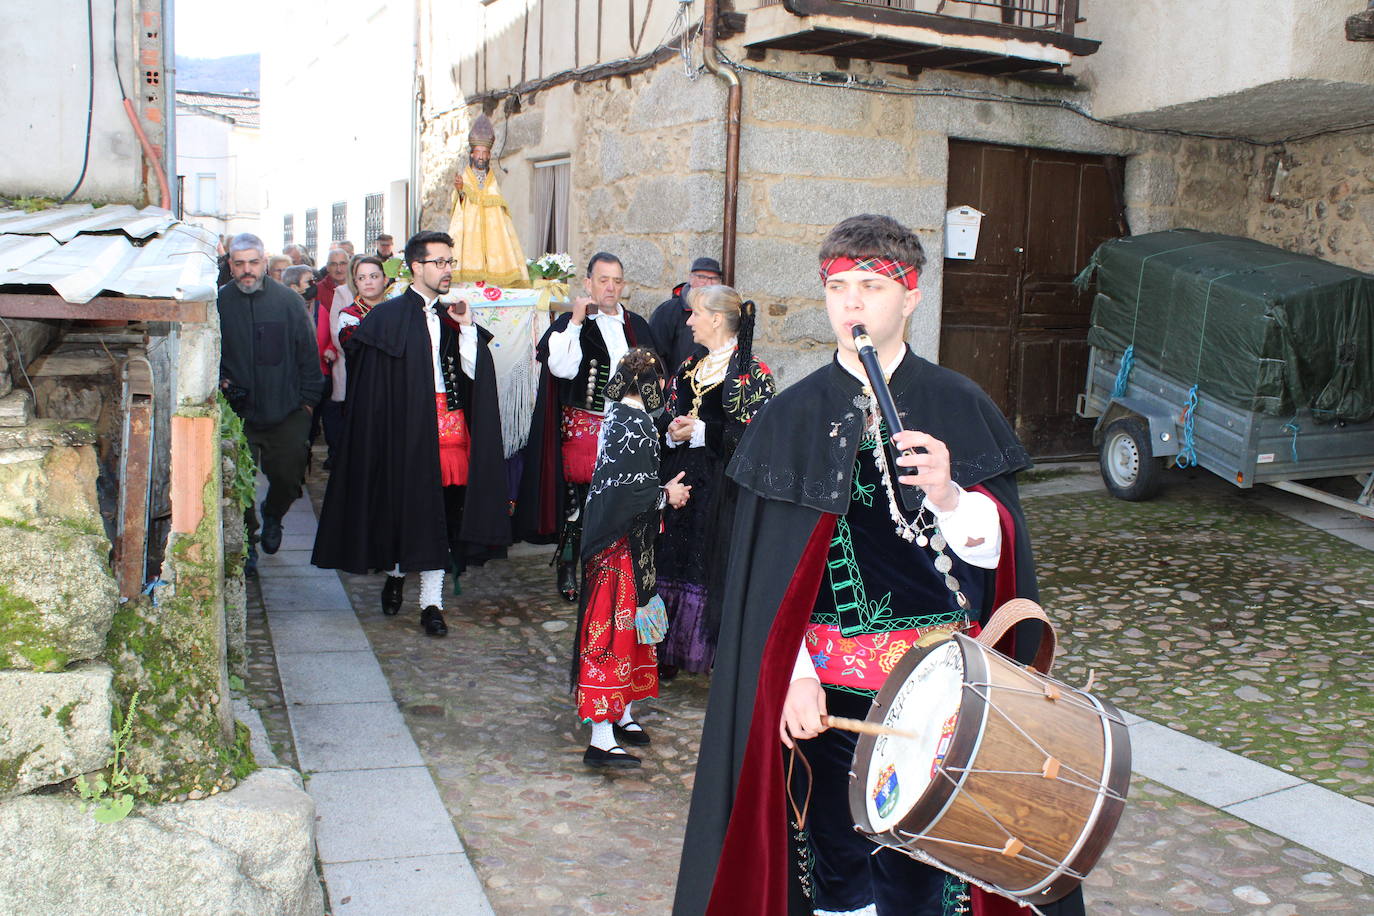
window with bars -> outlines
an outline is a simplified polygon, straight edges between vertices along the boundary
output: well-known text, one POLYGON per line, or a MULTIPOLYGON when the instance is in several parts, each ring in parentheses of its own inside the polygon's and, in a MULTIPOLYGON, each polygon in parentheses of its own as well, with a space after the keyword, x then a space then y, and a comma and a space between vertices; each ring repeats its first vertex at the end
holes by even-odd
POLYGON ((283 249, 288 246, 294 243, 294 214, 287 214, 283 216, 283 249))
POLYGON ((305 247, 312 260, 318 261, 318 218, 317 210, 312 208, 305 211, 305 247))
POLYGON ((347 202, 336 202, 332 206, 331 241, 336 242, 345 240, 347 236, 347 202))
POLYGON ((379 193, 365 195, 365 202, 363 251, 374 251, 376 239, 383 232, 383 213, 384 195, 379 193))

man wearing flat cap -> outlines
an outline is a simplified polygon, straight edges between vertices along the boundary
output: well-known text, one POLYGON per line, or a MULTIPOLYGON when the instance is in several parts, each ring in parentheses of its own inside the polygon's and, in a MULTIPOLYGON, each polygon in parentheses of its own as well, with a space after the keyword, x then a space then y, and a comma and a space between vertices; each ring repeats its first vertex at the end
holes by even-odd
POLYGON ((699 257, 692 262, 689 279, 673 288, 672 297, 660 304, 651 315, 649 323, 659 346, 667 374, 671 375, 690 355, 706 356, 705 348, 694 342, 691 330, 686 323, 692 311, 687 303, 687 296, 691 289, 723 283, 723 275, 719 261, 709 257, 699 257))

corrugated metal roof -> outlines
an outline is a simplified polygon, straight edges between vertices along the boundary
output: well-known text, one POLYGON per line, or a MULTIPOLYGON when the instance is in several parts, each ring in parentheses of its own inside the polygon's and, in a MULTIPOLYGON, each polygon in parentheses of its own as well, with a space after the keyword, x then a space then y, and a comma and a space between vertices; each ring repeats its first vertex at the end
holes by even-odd
POLYGON ((178 221, 169 211, 153 207, 141 209, 125 205, 95 208, 88 204, 73 204, 32 213, 11 209, 0 209, 0 285, 47 285, 69 302, 84 303, 106 291, 128 296, 193 301, 213 301, 217 294, 216 236, 206 229, 178 221))
POLYGON ((260 127, 260 99, 256 96, 239 94, 204 92, 188 90, 176 90, 177 104, 192 108, 198 108, 229 119, 243 126, 260 127))

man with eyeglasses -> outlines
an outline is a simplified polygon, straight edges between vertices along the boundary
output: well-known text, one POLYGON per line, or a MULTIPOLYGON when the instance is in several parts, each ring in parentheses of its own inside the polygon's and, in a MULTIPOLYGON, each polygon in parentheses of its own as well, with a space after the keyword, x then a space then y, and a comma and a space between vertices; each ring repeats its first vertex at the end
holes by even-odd
POLYGON ((282 518, 302 491, 311 414, 321 395, 323 380, 308 320, 298 296, 268 275, 263 243, 257 236, 245 233, 233 237, 228 246, 228 264, 233 279, 219 290, 217 303, 221 330, 220 386, 232 408, 243 419, 248 444, 269 485, 262 507, 262 537, 257 538, 258 520, 252 505, 244 512, 250 546, 248 573, 256 571, 256 543, 271 555, 279 549, 283 533, 282 518))
POLYGON ((606 407, 605 387, 623 355, 632 347, 659 348, 647 321, 621 305, 625 284, 623 266, 617 255, 600 251, 591 258, 583 284, 587 295, 574 299, 572 311, 556 318, 539 343, 535 355, 543 365, 516 510, 517 536, 532 543, 558 542, 557 588, 566 601, 576 602, 579 594, 577 576, 581 534, 581 513, 591 481, 601 423, 606 407))
POLYGON ((439 298, 451 288, 452 237, 428 230, 410 238, 403 254, 413 276, 407 291, 372 308, 344 344, 348 370, 348 397, 340 444, 324 499, 312 561, 317 566, 364 574, 387 571, 381 599, 383 614, 396 615, 402 606, 404 579, 407 572, 420 573, 421 627, 426 634, 442 638, 448 630, 442 611, 444 571, 451 565, 459 575, 469 563, 479 563, 511 542, 495 369, 488 345, 493 335, 475 323, 466 302, 442 303, 439 298))

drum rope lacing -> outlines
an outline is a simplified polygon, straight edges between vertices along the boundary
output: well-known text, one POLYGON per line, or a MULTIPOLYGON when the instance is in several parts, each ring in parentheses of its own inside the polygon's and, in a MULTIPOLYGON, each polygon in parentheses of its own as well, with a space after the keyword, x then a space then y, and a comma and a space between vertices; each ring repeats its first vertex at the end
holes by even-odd
MULTIPOLYGON (((1051 869, 1062 875, 1082 881, 1087 875, 1022 841, 971 791, 962 785, 962 777, 971 774, 1044 776, 1043 772, 998 771, 940 765, 937 772, 969 801, 1011 841, 1019 843, 1021 848, 1011 857, 1051 869)), ((909 831, 894 827, 881 834, 869 835, 880 845, 892 848, 946 871, 989 892, 1008 898, 1042 916, 1043 912, 1032 904, 1002 888, 983 882, 954 868, 909 843, 922 841, 1006 855, 1006 849, 948 839, 909 831)), ((975 682, 963 686, 983 701, 1048 760, 1054 757, 990 698, 980 687, 1040 696, 1040 691, 975 682)), ((1060 767, 1084 781, 1056 778, 1075 788, 1124 803, 1125 797, 1077 770, 1061 763, 1060 767)), ((1060 699, 1111 722, 1124 725, 1124 721, 1075 697, 1070 699, 1061 695, 1060 699)))
MULTIPOLYGON (((982 687, 991 688, 996 685, 984 683, 966 683, 963 688, 977 696, 1048 760, 1055 759, 1052 754, 994 702, 988 694, 976 689, 982 687)), ((1072 782, 1061 777, 1056 777, 1067 784, 1115 801, 1125 802, 1125 796, 1115 792, 1096 780, 1061 761, 1060 765, 1062 769, 1082 779, 1083 783, 1072 782)), ((1090 704, 1071 701, 1061 696, 1060 702, 1069 702, 1108 721, 1123 725, 1125 721, 1112 716, 1090 704)), ((1041 695, 1037 691, 1021 688, 998 686, 995 689, 1024 694, 1041 695)), ((950 767, 951 772, 998 773, 1004 771, 995 771, 955 768, 950 767)), ((1042 772, 1020 773, 1011 772, 1005 775, 1027 775, 1042 776, 1042 772)), ((944 771, 946 767, 939 768, 944 771)))

